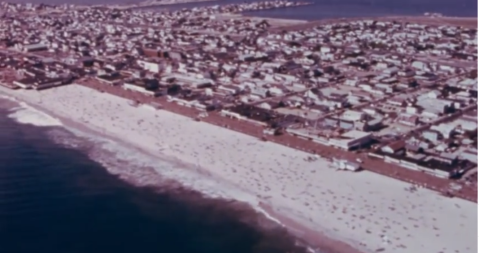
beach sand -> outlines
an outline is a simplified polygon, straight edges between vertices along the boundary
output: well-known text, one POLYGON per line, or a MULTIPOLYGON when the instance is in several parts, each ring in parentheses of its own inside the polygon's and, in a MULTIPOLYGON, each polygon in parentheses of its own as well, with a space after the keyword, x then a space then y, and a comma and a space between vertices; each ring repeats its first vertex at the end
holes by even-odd
POLYGON ((21 90, 15 91, 0 87, 0 92, 13 96, 31 105, 43 108, 60 117, 64 117, 129 144, 159 155, 176 159, 192 167, 201 167, 207 175, 219 179, 256 196, 259 203, 287 225, 308 228, 308 241, 315 240, 311 232, 318 231, 317 237, 323 235, 347 243, 364 252, 373 252, 384 248, 384 252, 405 253, 417 252, 470 253, 477 252, 477 204, 463 200, 446 198, 430 190, 420 189, 413 193, 406 191, 408 184, 366 171, 358 173, 335 171, 326 159, 310 162, 304 160, 309 154, 269 142, 262 142, 252 137, 161 110, 154 110, 144 106, 132 107, 127 100, 78 85, 70 85, 38 92, 21 90))

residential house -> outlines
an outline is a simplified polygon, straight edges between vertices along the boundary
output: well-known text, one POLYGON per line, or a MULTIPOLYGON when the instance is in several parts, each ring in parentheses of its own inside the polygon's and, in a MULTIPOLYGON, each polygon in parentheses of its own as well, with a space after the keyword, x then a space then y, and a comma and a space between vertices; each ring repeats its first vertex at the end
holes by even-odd
POLYGON ((404 125, 408 126, 413 127, 417 126, 419 122, 419 116, 410 114, 401 114, 396 118, 396 122, 397 122, 404 125))
POLYGON ((405 141, 401 140, 387 145, 381 148, 381 151, 388 154, 400 155, 405 153, 406 148, 406 144, 405 141))
POLYGON ((433 130, 428 129, 421 132, 422 137, 427 140, 432 141, 430 142, 436 143, 443 138, 440 132, 433 130))

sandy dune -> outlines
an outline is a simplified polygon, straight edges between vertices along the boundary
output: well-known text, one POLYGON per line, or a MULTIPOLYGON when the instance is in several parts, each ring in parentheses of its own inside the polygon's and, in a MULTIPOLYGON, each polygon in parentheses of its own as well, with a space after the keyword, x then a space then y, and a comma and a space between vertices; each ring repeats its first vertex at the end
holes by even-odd
POLYGON ((75 121, 82 122, 93 128, 155 153, 161 153, 193 165, 203 167, 213 176, 254 194, 262 201, 270 204, 280 213, 293 218, 317 230, 323 231, 335 238, 345 241, 371 252, 384 248, 387 253, 449 253, 477 253, 477 205, 460 199, 447 199, 429 190, 421 189, 414 193, 406 191, 408 184, 365 171, 359 173, 339 172, 329 167, 326 160, 306 162, 308 154, 269 142, 262 142, 254 138, 164 111, 156 111, 146 108, 130 106, 126 100, 80 86, 71 85, 65 87, 47 90, 38 93, 33 91, 13 91, 0 88, 1 92, 10 94, 33 105, 40 105, 62 117, 67 117, 75 121))

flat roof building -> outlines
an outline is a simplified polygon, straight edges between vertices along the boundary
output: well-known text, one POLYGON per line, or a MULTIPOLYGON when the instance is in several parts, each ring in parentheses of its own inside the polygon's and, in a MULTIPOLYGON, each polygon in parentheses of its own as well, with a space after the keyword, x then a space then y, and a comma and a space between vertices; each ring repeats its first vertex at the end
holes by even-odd
POLYGON ((372 139, 372 134, 370 133, 365 132, 356 130, 352 130, 345 133, 338 137, 330 139, 329 142, 330 145, 336 147, 346 150, 349 150, 359 148, 370 143, 372 139))

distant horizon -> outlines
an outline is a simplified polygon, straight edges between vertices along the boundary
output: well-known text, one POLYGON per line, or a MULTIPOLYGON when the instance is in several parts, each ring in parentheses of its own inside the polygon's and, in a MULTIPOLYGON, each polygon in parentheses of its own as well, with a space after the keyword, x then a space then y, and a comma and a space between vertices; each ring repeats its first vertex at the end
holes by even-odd
MULTIPOLYGON (((417 16, 422 15, 427 12, 432 13, 439 13, 445 16, 452 17, 460 17, 477 18, 477 1, 473 0, 459 0, 455 1, 447 0, 421 0, 417 1, 413 0, 396 1, 386 0, 310 0, 315 4, 307 6, 292 8, 265 10, 244 13, 247 15, 263 17, 291 19, 312 20, 335 18, 366 17, 403 16, 417 16)), ((41 0, 14 0, 9 2, 14 3, 55 4, 95 5, 130 4, 145 2, 142 0, 135 1, 129 0, 105 0, 100 3, 94 0, 53 0, 49 1, 41 0)), ((183 3, 145 8, 146 9, 165 9, 174 11, 180 9, 215 5, 220 4, 229 4, 246 2, 243 0, 212 0, 214 1, 183 3)), ((256 2, 254 1, 245 1, 248 2, 256 2)))

